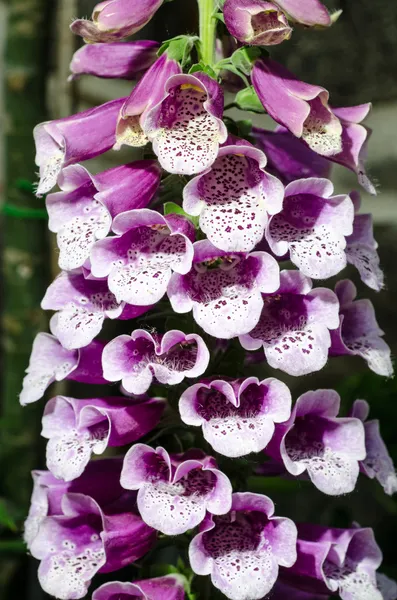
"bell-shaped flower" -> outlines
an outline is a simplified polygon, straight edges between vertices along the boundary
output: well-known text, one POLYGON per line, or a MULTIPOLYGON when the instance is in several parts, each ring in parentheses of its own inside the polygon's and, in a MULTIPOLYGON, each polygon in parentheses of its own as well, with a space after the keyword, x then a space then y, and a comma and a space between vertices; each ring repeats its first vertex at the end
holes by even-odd
POLYGON ((74 53, 70 66, 71 74, 68 80, 72 80, 81 75, 86 74, 102 78, 135 79, 152 65, 155 60, 157 51, 159 46, 158 42, 147 40, 139 40, 131 42, 86 44, 74 53))
POLYGON ((129 335, 122 335, 115 338, 105 346, 102 358, 103 371, 105 379, 109 381, 122 381, 122 386, 126 391, 137 395, 145 393, 150 386, 154 377, 162 384, 175 385, 181 383, 185 377, 195 378, 203 374, 209 363, 209 351, 202 338, 195 334, 186 334, 177 330, 167 331, 163 337, 138 328, 129 335))
POLYGON ((355 206, 356 213, 354 218, 352 234, 346 238, 347 245, 346 250, 347 261, 356 267, 363 282, 372 289, 379 291, 384 287, 384 275, 380 267, 380 260, 377 251, 378 245, 373 234, 373 219, 371 214, 358 214, 361 202, 359 194, 353 191, 350 195, 355 206))
POLYGON ((108 382, 103 378, 101 362, 102 353, 104 346, 102 342, 95 340, 82 349, 68 350, 64 348, 56 337, 46 333, 39 333, 34 341, 29 363, 23 382, 22 390, 19 398, 22 406, 39 400, 52 382, 67 379, 92 384, 103 384, 108 382))
POLYGON ((173 274, 168 289, 168 295, 174 311, 178 313, 185 313, 193 310, 193 317, 206 333, 221 339, 229 339, 249 332, 258 322, 263 305, 262 292, 274 292, 279 287, 279 268, 275 259, 265 252, 241 253, 230 253, 219 250, 206 239, 194 244, 193 268, 185 275, 173 274))
POLYGON ((339 306, 337 297, 331 290, 324 288, 317 288, 313 290, 311 280, 297 271, 283 270, 280 275, 281 283, 279 288, 275 293, 263 295, 263 308, 258 323, 248 334, 240 336, 240 342, 245 350, 256 350, 263 347, 266 358, 271 367, 280 369, 291 375, 299 376, 317 371, 324 367, 328 358, 328 350, 331 344, 330 329, 337 329, 339 322, 338 312, 339 306))
POLYGON ((119 150, 123 144, 134 147, 141 147, 146 145, 149 141, 143 129, 143 124, 148 110, 163 100, 167 95, 165 87, 168 80, 171 76, 181 74, 182 70, 181 67, 177 61, 169 57, 166 51, 159 57, 133 89, 129 97, 125 99, 120 111, 117 122, 115 150, 119 150))
POLYGON ((271 217, 266 229, 266 238, 273 253, 279 256, 283 256, 289 253, 289 258, 299 269, 304 275, 316 279, 326 279, 337 274, 346 267, 347 259, 345 251, 346 245, 346 237, 353 232, 354 207, 351 198, 347 195, 332 196, 334 189, 333 184, 328 179, 309 178, 294 181, 286 187, 282 211, 271 217))
POLYGON ((122 458, 109 458, 93 461, 88 464, 83 474, 76 480, 67 482, 54 476, 50 471, 32 470, 33 488, 28 516, 24 524, 24 539, 29 549, 32 542, 38 532, 41 523, 46 516, 62 515, 62 499, 65 493, 76 493, 88 495, 102 505, 110 504, 117 500, 123 495, 124 491, 120 484, 120 477, 122 466, 122 458))
POLYGON ((78 399, 61 396, 57 396, 49 401, 46 405, 42 421, 42 436, 48 439, 47 448, 47 468, 56 476, 68 481, 75 479, 83 473, 90 459, 92 453, 98 455, 102 454, 108 447, 116 447, 126 445, 139 439, 156 427, 159 422, 165 407, 165 401, 161 398, 146 398, 132 403, 129 398, 117 397, 96 398, 88 399, 78 399))
POLYGON ((213 79, 204 73, 200 72, 193 75, 180 74, 171 77, 166 81, 164 98, 148 111, 143 123, 143 130, 153 145, 153 149, 162 167, 170 173, 190 175, 202 172, 213 164, 218 154, 219 145, 227 140, 227 130, 222 120, 224 103, 222 87, 213 79))
POLYGON ((287 471, 296 477, 306 472, 315 486, 325 494, 338 495, 353 492, 359 473, 359 464, 366 456, 364 427, 359 419, 351 417, 343 418, 337 416, 340 409, 340 396, 333 390, 318 390, 308 392, 299 397, 287 422, 276 426, 276 431, 265 452, 274 459, 282 461, 287 471))
POLYGON ((276 45, 281 43, 291 37, 292 30, 285 15, 274 3, 260 0, 226 0, 223 9, 225 23, 231 35, 244 44, 265 46, 276 45))
POLYGON ((382 554, 375 540, 373 531, 369 528, 338 529, 309 524, 298 524, 297 562, 287 571, 283 569, 282 577, 291 582, 299 588, 305 590, 332 596, 337 595, 343 600, 384 600, 382 595, 377 585, 376 572, 382 561, 382 554))
POLYGON ((332 18, 324 4, 319 0, 274 0, 277 5, 287 14, 289 19, 295 22, 308 26, 327 27, 331 25, 335 19, 335 17, 332 18))
POLYGON ((263 150, 267 157, 268 161, 267 167, 269 171, 277 177, 286 185, 298 179, 311 177, 328 178, 331 170, 331 165, 329 161, 312 150, 299 139, 294 136, 284 127, 278 126, 275 131, 270 131, 255 127, 252 128, 252 136, 259 147, 263 150))
POLYGON ((49 230, 57 234, 57 243, 60 250, 59 265, 62 269, 73 270, 83 266, 89 258, 91 249, 96 240, 105 238, 111 229, 112 221, 118 214, 134 209, 146 207, 155 195, 160 184, 161 171, 155 160, 142 160, 110 169, 93 176, 82 165, 73 165, 64 169, 59 179, 60 191, 47 196, 46 205, 49 216, 49 230))
POLYGON ((288 70, 283 66, 269 58, 256 60, 251 74, 252 82, 262 104, 271 117, 278 123, 287 128, 292 134, 301 139, 314 151, 323 156, 331 157, 342 152, 342 126, 341 122, 328 105, 329 93, 325 88, 300 81, 288 70))
POLYGON ((188 425, 195 426, 201 426, 205 440, 211 445, 216 452, 231 458, 239 457, 263 450, 272 438, 276 423, 284 422, 290 417, 291 407, 291 395, 287 386, 282 382, 271 377, 260 382, 255 376, 244 379, 203 381, 188 388, 182 395, 179 402, 179 408, 182 421, 188 425))
POLYGON ((158 212, 147 209, 141 209, 125 212, 114 219, 112 229, 117 235, 97 242, 93 247, 91 253, 91 270, 94 277, 103 278, 107 277, 109 288, 119 303, 123 301, 136 306, 146 306, 155 304, 164 296, 173 272, 185 274, 191 269, 193 254, 194 225, 182 215, 163 216, 158 212))
POLYGON ((371 108, 371 104, 367 103, 362 105, 332 109, 333 114, 338 118, 342 126, 342 147, 341 151, 328 157, 331 161, 338 163, 356 173, 360 185, 370 194, 376 195, 376 189, 366 173, 365 166, 365 162, 367 154, 367 144, 371 131, 361 123, 367 116, 371 108))
POLYGON ((140 514, 147 524, 167 535, 175 535, 183 533, 199 525, 203 520, 207 511, 219 515, 227 513, 231 507, 232 489, 229 479, 218 469, 214 459, 206 456, 199 450, 193 450, 181 455, 170 455, 162 446, 154 449, 144 444, 136 444, 126 454, 120 481, 123 487, 130 490, 138 490, 137 503, 140 514))
POLYGON ((36 146, 36 156, 35 160, 40 172, 40 179, 37 189, 38 196, 48 193, 56 184, 61 170, 65 167, 97 156, 111 149, 115 142, 116 125, 119 112, 126 98, 120 98, 76 114, 56 120, 44 122, 35 127, 33 133, 36 146))
POLYGON ((92 20, 84 19, 77 19, 71 25, 72 32, 83 37, 86 42, 114 42, 134 34, 144 27, 151 19, 163 2, 163 0, 140 0, 136 2, 129 0, 105 0, 96 5, 93 10, 92 16, 92 20))
POLYGON ((382 338, 384 332, 379 328, 376 318, 374 308, 370 300, 366 299, 355 300, 357 293, 355 285, 349 280, 343 280, 336 284, 335 291, 340 301, 340 323, 339 328, 332 332, 332 344, 330 351, 330 356, 355 355, 362 357, 367 363, 369 368, 377 374, 387 377, 393 376, 393 368, 390 348, 382 338))
POLYGON ((184 577, 178 574, 167 575, 167 576, 132 582, 134 583, 117 581, 104 584, 95 590, 92 596, 92 600, 185 600, 184 581, 184 577))
POLYGON ((364 423, 365 437, 366 455, 365 459, 360 462, 360 467, 362 472, 371 479, 376 478, 384 490, 386 494, 391 495, 397 492, 397 476, 393 461, 381 436, 379 421, 377 419, 367 420, 370 411, 369 404, 364 400, 356 400, 352 408, 351 416, 359 419, 364 423))
POLYGON ((41 304, 42 309, 59 311, 50 319, 50 330, 58 339, 64 348, 70 350, 87 346, 101 331, 105 318, 126 320, 136 318, 151 308, 151 306, 132 306, 122 301, 118 303, 113 293, 109 291, 106 280, 86 279, 82 273, 62 272, 48 288, 41 304))
POLYGON ((183 207, 186 213, 199 217, 200 228, 215 247, 228 252, 250 252, 263 237, 269 214, 273 215, 280 212, 282 208, 284 189, 280 181, 265 171, 266 157, 263 152, 246 143, 239 143, 238 139, 233 144, 220 148, 217 158, 211 167, 191 180, 185 187, 183 193, 183 207))
POLYGON ((132 563, 149 551, 156 541, 156 532, 142 521, 136 511, 132 512, 130 502, 127 511, 126 507, 115 505, 103 508, 91 497, 76 493, 66 493, 62 499, 62 515, 48 516, 41 522, 38 533, 33 540, 30 550, 33 556, 41 561, 39 566, 38 575, 41 586, 45 592, 62 600, 76 600, 85 597, 92 579, 97 572, 112 572, 132 563))
POLYGON ((267 496, 250 493, 235 493, 232 497, 232 509, 226 516, 213 516, 208 514, 200 529, 200 533, 193 538, 189 548, 189 557, 192 570, 199 575, 210 575, 213 585, 231 600, 259 600, 268 594, 274 585, 278 576, 279 566, 288 567, 292 566, 296 559, 296 546, 297 532, 295 524, 288 518, 274 517, 274 504, 267 496))

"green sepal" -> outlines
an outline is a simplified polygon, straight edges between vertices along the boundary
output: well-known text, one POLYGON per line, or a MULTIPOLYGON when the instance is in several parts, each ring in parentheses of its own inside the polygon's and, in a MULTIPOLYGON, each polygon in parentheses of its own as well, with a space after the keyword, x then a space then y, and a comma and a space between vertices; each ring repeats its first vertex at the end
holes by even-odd
POLYGON ((262 52, 258 47, 251 47, 245 46, 240 48, 233 53, 231 57, 231 62, 236 68, 247 76, 250 76, 254 62, 261 56, 262 52))
POLYGON ((168 57, 180 63, 184 67, 190 63, 191 59, 190 55, 195 44, 198 40, 197 36, 180 35, 164 42, 158 51, 157 55, 160 56, 165 52, 167 52, 168 57))
POLYGON ((203 72, 213 79, 217 79, 217 75, 212 67, 200 61, 201 62, 193 64, 191 68, 189 70, 189 74, 193 74, 199 72, 203 72))
POLYGON ((259 97, 253 87, 254 86, 250 86, 240 91, 236 94, 235 101, 236 104, 240 110, 248 111, 257 113, 262 114, 266 112, 260 101, 259 97))
POLYGON ((214 18, 218 19, 220 21, 223 23, 225 23, 224 16, 222 12, 219 12, 214 14, 214 18))
POLYGON ((196 229, 200 228, 199 227, 199 216, 192 216, 188 214, 184 211, 182 207, 173 202, 166 202, 164 205, 164 215, 177 214, 183 216, 192 222, 196 229))

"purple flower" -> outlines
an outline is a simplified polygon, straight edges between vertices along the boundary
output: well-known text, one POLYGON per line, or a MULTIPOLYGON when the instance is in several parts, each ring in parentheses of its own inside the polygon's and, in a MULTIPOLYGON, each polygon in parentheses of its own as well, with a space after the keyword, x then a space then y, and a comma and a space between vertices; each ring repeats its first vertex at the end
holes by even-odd
POLYGON ((367 420, 370 411, 368 403, 364 400, 356 400, 352 408, 351 415, 361 420, 364 424, 365 436, 366 456, 364 460, 360 462, 361 471, 367 476, 372 479, 376 478, 384 490, 386 494, 391 495, 397 492, 397 477, 394 465, 380 432, 379 420, 367 420))
POLYGON ((92 600, 181 600, 185 600, 184 584, 184 580, 183 576, 177 574, 167 575, 167 576, 144 580, 133 582, 135 583, 115 582, 107 583, 98 588, 92 595, 92 600))
POLYGON ((275 214, 281 211, 283 198, 283 186, 279 180, 265 171, 266 156, 259 150, 238 140, 233 144, 220 148, 217 158, 212 166, 203 173, 192 179, 184 188, 183 208, 189 214, 200 217, 200 228, 217 248, 230 252, 250 252, 263 237, 269 214, 275 214))
POLYGON ((92 21, 85 19, 78 19, 73 22, 71 26, 72 32, 83 37, 86 42, 113 42, 132 35, 140 30, 149 22, 164 0, 139 0, 139 2, 131 2, 131 0, 105 0, 94 7, 92 17, 92 21))
POLYGON ((56 476, 68 481, 79 477, 84 471, 90 459, 92 453, 99 455, 103 453, 107 447, 114 447, 126 445, 139 439, 156 427, 159 422, 165 407, 165 400, 161 398, 146 398, 133 403, 129 398, 115 397, 84 399, 79 399, 57 396, 49 401, 46 405, 42 421, 42 436, 50 440, 47 445, 47 467, 56 476))
POLYGON ((324 367, 328 358, 328 350, 331 344, 331 339, 329 329, 337 329, 339 319, 338 314, 339 304, 336 295, 331 291, 325 288, 317 288, 313 290, 311 280, 297 271, 283 270, 280 275, 281 281, 279 289, 274 294, 267 294, 263 296, 264 305, 258 324, 246 335, 240 336, 240 342, 245 350, 257 350, 263 346, 266 358, 271 367, 280 369, 291 375, 298 376, 318 371, 324 367))
POLYGON ((252 45, 274 45, 279 44, 291 37, 292 29, 289 25, 285 15, 276 5, 271 2, 256 0, 226 0, 224 7, 224 15, 225 23, 231 35, 241 42, 252 45))
POLYGON ((377 573, 377 584, 378 588, 382 595, 382 600, 397 600, 397 582, 391 579, 385 575, 381 573, 377 573))
POLYGON ((282 461, 288 472, 295 476, 299 476, 306 471, 314 485, 325 494, 336 495, 353 492, 359 473, 359 462, 366 458, 364 427, 358 418, 337 418, 340 407, 340 396, 333 390, 319 390, 308 392, 299 397, 287 422, 276 426, 276 431, 266 451, 271 457, 282 461))
POLYGON ((227 381, 223 380, 204 381, 188 388, 182 395, 179 402, 179 408, 182 421, 188 425, 201 426, 205 440, 211 445, 216 452, 232 458, 246 455, 252 452, 259 452, 266 447, 273 435, 275 428, 274 424, 285 421, 289 418, 291 410, 291 394, 286 385, 277 379, 269 378, 260 382, 255 376, 245 379, 227 381))
POLYGON ((154 377, 162 384, 175 385, 182 382, 185 377, 195 378, 203 374, 209 363, 209 352, 202 338, 195 334, 185 334, 177 329, 166 332, 164 336, 153 335, 143 329, 137 329, 130 335, 121 335, 109 342, 104 349, 102 360, 104 376, 108 381, 117 381, 122 380, 122 386, 128 392, 139 395, 145 393, 150 386, 154 377))
POLYGON ((197 575, 211 575, 212 584, 231 600, 259 600, 271 590, 277 579, 279 566, 290 567, 296 561, 296 546, 297 532, 296 527, 291 520, 281 517, 274 517, 274 504, 267 496, 250 493, 235 493, 232 497, 232 509, 227 515, 215 517, 208 515, 201 527, 201 532, 193 538, 189 550, 190 565, 197 575))
POLYGON ((164 296, 173 272, 184 274, 190 270, 193 257, 193 246, 191 242, 194 238, 194 227, 190 221, 179 215, 171 215, 164 217, 158 212, 146 209, 127 211, 115 218, 113 224, 113 230, 117 235, 97 242, 93 247, 91 254, 91 269, 94 276, 100 278, 107 277, 109 288, 119 303, 123 301, 138 306, 146 306, 155 304, 164 296))
POLYGON ((270 598, 266 597, 267 598, 263 600, 330 600, 328 593, 327 595, 310 592, 301 590, 294 586, 290 585, 281 579, 279 578, 276 583, 272 590, 270 598))
POLYGON ((36 164, 40 170, 40 180, 37 190, 37 196, 45 194, 51 190, 57 182, 58 176, 64 167, 95 157, 111 149, 115 142, 115 136, 118 113, 123 104, 125 99, 121 98, 87 110, 74 115, 57 120, 49 121, 39 124, 35 127, 33 133, 36 146, 36 164))
POLYGON ((337 529, 308 524, 300 524, 298 528, 298 557, 296 562, 289 571, 284 571, 282 575, 297 586, 308 591, 326 594, 339 595, 342 600, 383 600, 382 595, 377 588, 376 572, 382 561, 382 554, 375 540, 372 529, 368 528, 337 529))
POLYGON ((335 291, 340 301, 340 326, 331 334, 332 342, 330 352, 331 356, 352 355, 361 356, 367 363, 370 369, 380 375, 388 377, 393 376, 393 369, 390 348, 382 338, 384 332, 379 328, 372 303, 367 299, 356 300, 357 290, 354 284, 349 280, 343 280, 336 283, 335 291))
POLYGON ((332 108, 334 114, 340 121, 342 125, 342 147, 341 151, 328 157, 332 161, 340 164, 356 173, 360 184, 369 194, 376 195, 376 190, 366 173, 364 163, 366 158, 367 148, 367 142, 371 131, 360 123, 367 117, 372 105, 366 102, 366 104, 343 108, 332 108))
POLYGON ((163 100, 167 94, 165 88, 167 81, 171 76, 180 74, 182 71, 178 62, 168 57, 167 52, 164 52, 148 70, 132 91, 130 95, 125 101, 121 108, 117 122, 115 150, 119 150, 123 144, 134 147, 140 147, 144 146, 148 143, 148 139, 142 127, 148 110, 163 100))
POLYGON ((285 67, 269 58, 255 61, 252 73, 252 82, 262 104, 272 118, 285 127, 298 138, 302 138, 312 150, 323 156, 331 157, 342 152, 342 125, 339 119, 330 108, 328 104, 329 94, 326 89, 300 81, 289 71, 285 67))
POLYGON ((126 453, 120 482, 125 489, 138 490, 137 503, 141 516, 148 525, 167 535, 177 535, 195 527, 203 521, 207 510, 214 514, 221 515, 227 513, 231 506, 232 489, 229 479, 219 470, 213 458, 205 456, 200 450, 192 450, 182 455, 171 455, 162 447, 154 449, 144 444, 136 444, 126 453))
POLYGON ((327 27, 331 25, 334 19, 330 15, 323 3, 318 0, 275 0, 275 2, 288 16, 292 20, 307 26, 316 26, 327 27))
POLYGON ((298 139, 282 126, 278 126, 275 131, 270 131, 253 127, 252 134, 257 144, 266 154, 268 161, 268 169, 285 184, 287 184, 298 179, 309 177, 329 178, 331 166, 329 161, 312 150, 298 139))
POLYGON ((156 539, 156 532, 145 524, 137 514, 131 511, 130 502, 127 512, 125 508, 114 505, 103 509, 98 503, 88 496, 76 493, 66 493, 62 499, 62 514, 44 518, 30 548, 31 554, 41 561, 38 573, 40 584, 44 591, 63 600, 72 600, 83 598, 86 594, 92 578, 98 572, 111 572, 135 561, 146 553, 153 545, 156 539))
POLYGON ((66 482, 57 478, 48 471, 40 471, 36 470, 32 472, 34 486, 31 498, 29 513, 24 525, 24 540, 29 548, 39 529, 40 524, 45 517, 62 514, 61 502, 65 493, 78 493, 90 496, 101 505, 111 504, 123 495, 124 491, 120 484, 120 477, 122 465, 122 459, 116 458, 96 460, 88 464, 83 474, 77 480, 66 482))
POLYGON ((168 289, 168 294, 173 310, 181 314, 192 310, 195 321, 209 334, 222 339, 229 339, 249 332, 257 324, 263 305, 262 292, 273 292, 279 287, 279 269, 276 260, 265 252, 243 253, 227 253, 216 248, 207 240, 195 242, 193 264, 191 271, 185 275, 173 274, 168 289))
POLYGON ((353 191, 350 195, 354 203, 356 212, 353 224, 353 232, 346 240, 347 244, 346 251, 347 261, 355 266, 359 272, 362 281, 372 289, 379 291, 383 288, 384 282, 384 275, 379 265, 380 262, 377 250, 378 245, 373 235, 373 219, 371 214, 357 214, 359 210, 361 202, 359 194, 353 191))
POLYGON ((191 175, 201 172, 211 166, 218 154, 219 144, 225 142, 227 137, 227 130, 222 120, 224 102, 222 89, 216 81, 202 72, 191 75, 175 75, 169 78, 166 84, 164 98, 160 101, 147 112, 143 125, 144 132, 153 144, 153 149, 164 169, 171 173, 191 175))
POLYGON ((105 318, 116 319, 132 319, 139 316, 151 308, 151 306, 131 306, 122 301, 118 303, 112 291, 110 292, 106 281, 90 279, 86 279, 83 274, 62 272, 48 288, 41 304, 42 309, 59 311, 50 319, 50 330, 58 339, 64 348, 70 350, 87 346, 101 331, 105 318))
POLYGON ((330 180, 314 178, 295 180, 286 187, 283 207, 282 211, 271 217, 266 229, 266 238, 272 251, 279 256, 284 256, 288 251, 290 260, 295 264, 304 275, 317 279, 325 279, 335 275, 345 268, 347 261, 345 250, 346 246, 346 237, 353 232, 354 207, 352 201, 348 195, 332 196, 334 189, 330 180))
POLYGON ((93 176, 82 165, 74 165, 65 168, 59 178, 60 192, 50 194, 45 201, 49 216, 49 229, 57 234, 57 242, 60 250, 59 265, 62 269, 72 270, 83 266, 89 258, 91 249, 96 240, 106 237, 110 230, 113 217, 128 210, 146 207, 155 195, 160 183, 161 171, 157 163, 151 160, 143 160, 113 168, 93 176))
POLYGON ((23 386, 20 396, 20 405, 25 405, 39 400, 52 382, 67 379, 88 383, 97 384, 107 383, 102 374, 101 359, 104 344, 98 341, 94 341, 84 348, 77 350, 68 350, 62 347, 61 343, 52 335, 45 333, 39 333, 34 340, 30 361, 23 382, 23 386))
POLYGON ((72 74, 69 79, 73 79, 83 74, 93 75, 97 77, 106 78, 134 79, 149 68, 155 60, 159 45, 156 41, 142 40, 131 42, 88 44, 80 48, 73 56, 70 67, 72 74))

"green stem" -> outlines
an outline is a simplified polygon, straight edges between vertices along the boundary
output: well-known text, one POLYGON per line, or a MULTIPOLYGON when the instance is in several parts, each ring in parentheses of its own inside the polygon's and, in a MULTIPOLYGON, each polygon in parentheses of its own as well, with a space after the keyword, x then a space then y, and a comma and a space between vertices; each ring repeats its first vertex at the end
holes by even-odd
POLYGON ((198 0, 199 14, 199 26, 201 45, 201 58, 204 63, 210 66, 214 64, 215 54, 216 18, 214 17, 215 11, 215 0, 198 0))

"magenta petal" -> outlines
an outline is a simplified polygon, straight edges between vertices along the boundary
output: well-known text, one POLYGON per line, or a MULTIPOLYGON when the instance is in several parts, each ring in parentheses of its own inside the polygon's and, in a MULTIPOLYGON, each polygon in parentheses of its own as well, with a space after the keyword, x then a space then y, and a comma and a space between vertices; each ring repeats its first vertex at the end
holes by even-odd
POLYGON ((287 13, 290 18, 299 23, 301 23, 307 26, 320 26, 327 27, 331 25, 332 21, 329 13, 324 4, 319 0, 275 0, 275 3, 283 10, 287 13))
POLYGON ((241 42, 251 45, 276 45, 291 37, 292 30, 284 14, 274 3, 258 0, 226 0, 223 8, 225 23, 230 33, 241 42))

